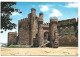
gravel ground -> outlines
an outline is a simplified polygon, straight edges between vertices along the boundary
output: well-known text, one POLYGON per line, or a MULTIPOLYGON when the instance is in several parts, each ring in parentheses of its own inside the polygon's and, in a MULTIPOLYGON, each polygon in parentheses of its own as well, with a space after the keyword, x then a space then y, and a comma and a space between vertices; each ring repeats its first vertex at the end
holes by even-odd
POLYGON ((44 56, 57 56, 55 55, 60 56, 78 56, 78 47, 66 47, 52 48, 13 48, 1 47, 1 55, 3 56, 7 55, 11 56, 15 55, 13 56, 20 56, 18 55, 25 56, 25 55, 27 56, 31 55, 30 56, 36 55, 37 57, 37 55, 44 56))

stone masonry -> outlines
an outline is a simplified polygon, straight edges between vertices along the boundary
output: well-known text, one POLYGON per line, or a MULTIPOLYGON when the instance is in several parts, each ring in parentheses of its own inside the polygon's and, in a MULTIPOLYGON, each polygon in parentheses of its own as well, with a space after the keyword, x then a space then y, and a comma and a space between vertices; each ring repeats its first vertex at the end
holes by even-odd
POLYGON ((14 44, 14 46, 17 42, 17 32, 8 32, 8 46, 12 44, 14 44))
POLYGON ((77 45, 78 41, 78 21, 76 21, 76 18, 74 18, 66 20, 58 21, 58 18, 56 17, 51 17, 50 19, 50 23, 43 23, 43 13, 39 13, 39 18, 36 14, 36 9, 32 8, 31 9, 31 13, 28 14, 28 18, 25 18, 18 21, 18 35, 17 37, 17 33, 13 33, 15 32, 11 33, 9 31, 8 36, 8 44, 9 42, 11 46, 11 44, 15 45, 13 44, 20 45, 26 45, 32 47, 47 47, 45 46, 51 47, 55 47, 56 49, 59 45, 63 46, 61 45, 66 45, 64 46, 69 45, 73 45, 71 46, 75 45, 74 46, 76 45, 77 47, 78 43, 77 45), (16 43, 14 42, 17 40, 10 40, 11 38, 15 39, 16 36, 18 39, 16 43), (10 35, 15 35, 15 37, 13 36, 10 35))

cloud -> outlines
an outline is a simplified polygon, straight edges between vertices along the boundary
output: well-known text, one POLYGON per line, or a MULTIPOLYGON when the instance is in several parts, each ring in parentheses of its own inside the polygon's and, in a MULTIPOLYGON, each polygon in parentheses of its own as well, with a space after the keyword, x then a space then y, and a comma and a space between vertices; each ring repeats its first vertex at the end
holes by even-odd
POLYGON ((37 5, 32 5, 32 7, 35 7, 37 5))
POLYGON ((57 16, 55 17, 59 16, 62 16, 63 14, 57 9, 53 9, 51 15, 50 13, 50 17, 57 16))
POLYGON ((39 5, 41 11, 44 12, 48 11, 49 10, 49 6, 47 5, 39 5))
POLYGON ((14 16, 17 15, 21 15, 17 12, 12 12, 13 17, 14 16))
POLYGON ((71 8, 78 8, 78 3, 76 2, 74 3, 69 3, 64 7, 71 8))

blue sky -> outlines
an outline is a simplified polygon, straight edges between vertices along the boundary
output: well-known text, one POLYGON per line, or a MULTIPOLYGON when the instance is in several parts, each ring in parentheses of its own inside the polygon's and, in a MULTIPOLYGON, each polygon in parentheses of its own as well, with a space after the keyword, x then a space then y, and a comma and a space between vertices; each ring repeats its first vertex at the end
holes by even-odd
MULTIPOLYGON (((36 15, 39 16, 39 13, 42 12, 43 12, 44 16, 43 15, 44 21, 42 22, 47 23, 45 22, 50 22, 50 17, 52 17, 56 16, 58 19, 59 20, 65 20, 69 18, 77 18, 78 16, 78 3, 74 2, 69 2, 71 3, 67 2, 17 2, 17 4, 13 6, 12 7, 20 9, 21 12, 22 10, 22 13, 20 14, 16 12, 13 12, 11 17, 10 15, 10 18, 14 19, 10 22, 12 22, 16 24, 17 24, 17 27, 18 25, 18 20, 20 20, 24 18, 28 17, 28 15, 31 11, 31 8, 35 8, 36 10, 36 15)), ((7 43, 7 41, 8 35, 7 37, 8 33, 7 35, 8 32, 13 32, 18 31, 18 27, 16 29, 10 30, 7 31, 1 34, 1 42, 3 43, 7 43)))

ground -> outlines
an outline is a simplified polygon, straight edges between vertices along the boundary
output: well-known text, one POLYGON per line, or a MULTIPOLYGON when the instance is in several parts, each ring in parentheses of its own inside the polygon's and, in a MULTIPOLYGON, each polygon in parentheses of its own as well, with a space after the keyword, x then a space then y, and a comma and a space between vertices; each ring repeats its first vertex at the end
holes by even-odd
POLYGON ((78 56, 78 47, 66 47, 52 48, 13 48, 1 47, 1 55, 4 55, 2 56, 7 55, 41 55, 45 56, 46 55, 51 56, 55 55, 64 56, 71 56, 69 55, 74 56, 78 56))

